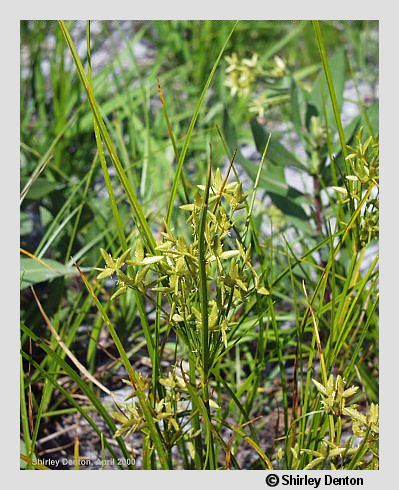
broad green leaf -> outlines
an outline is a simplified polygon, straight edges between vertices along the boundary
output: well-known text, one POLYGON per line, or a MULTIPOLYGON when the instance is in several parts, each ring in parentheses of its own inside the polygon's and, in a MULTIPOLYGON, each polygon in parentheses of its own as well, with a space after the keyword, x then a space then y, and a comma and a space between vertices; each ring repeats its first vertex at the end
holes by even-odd
POLYGON ((290 95, 291 107, 291 118, 295 129, 298 136, 301 140, 304 145, 305 142, 303 134, 305 125, 306 103, 306 96, 303 90, 298 85, 293 77, 291 81, 290 95))
MULTIPOLYGON (((266 162, 260 175, 259 186, 267 191, 274 204, 286 215, 292 219, 292 223, 296 226, 308 230, 309 222, 308 218, 301 205, 305 202, 305 197, 303 194, 287 184, 283 166, 277 166, 269 161, 266 162)), ((238 143, 235 128, 225 110, 224 125, 224 133, 231 154, 234 148, 238 148, 238 143)), ((237 153, 236 162, 241 165, 252 180, 255 181, 257 175, 258 163, 246 159, 239 150, 237 153)))
MULTIPOLYGON (((366 109, 366 111, 367 117, 374 135, 378 133, 379 131, 379 105, 378 101, 376 101, 366 109)), ((366 128, 366 121, 365 123, 364 118, 362 115, 362 126, 363 124, 366 128)))
MULTIPOLYGON (((259 186, 274 193, 294 199, 303 197, 302 193, 294 189, 287 184, 286 181, 283 167, 276 166, 266 159, 266 162, 260 176, 259 186)), ((239 148, 239 143, 235 127, 228 114, 225 110, 224 117, 223 131, 231 154, 235 148, 239 148)), ((236 165, 241 165, 254 182, 255 181, 259 163, 250 161, 243 156, 240 150, 237 150, 236 165)))
POLYGON ((50 181, 48 179, 39 177, 33 183, 26 195, 26 198, 30 199, 35 200, 41 199, 49 194, 54 191, 62 189, 66 186, 58 182, 50 181))
MULTIPOLYGON (((23 440, 21 438, 20 440, 20 452, 23 454, 27 454, 27 452, 25 444, 23 440)), ((22 459, 20 461, 20 469, 25 469, 27 466, 27 462, 22 459)))
MULTIPOLYGON (((266 162, 270 160, 274 165, 284 167, 292 166, 307 170, 306 169, 305 165, 293 154, 286 149, 276 138, 271 137, 268 148, 266 162)), ((251 128, 257 150, 261 155, 269 138, 269 134, 263 126, 254 118, 251 122, 251 128)))
POLYGON ((27 213, 22 211, 20 214, 20 235, 23 236, 28 235, 32 232, 33 228, 33 224, 32 220, 27 213))
POLYGON ((21 258, 20 263, 20 271, 22 278, 21 289, 25 288, 38 283, 54 279, 58 277, 76 275, 77 273, 75 267, 64 265, 54 260, 46 259, 40 259, 40 261, 30 258, 21 258))

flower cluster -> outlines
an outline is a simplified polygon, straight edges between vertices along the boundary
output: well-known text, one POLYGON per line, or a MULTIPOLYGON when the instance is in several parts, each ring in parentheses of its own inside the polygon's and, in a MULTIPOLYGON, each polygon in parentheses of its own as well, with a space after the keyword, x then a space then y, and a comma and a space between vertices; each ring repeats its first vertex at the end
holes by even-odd
POLYGON ((345 411, 348 400, 358 391, 358 387, 355 386, 345 389, 345 381, 339 374, 335 380, 332 374, 328 380, 325 386, 313 379, 313 381, 322 397, 322 404, 326 413, 335 415, 336 416, 341 416, 345 411))
MULTIPOLYGON (((168 376, 159 380, 160 384, 165 387, 164 393, 164 397, 155 402, 153 409, 153 418, 154 422, 164 422, 166 430, 178 433, 180 432, 180 427, 178 422, 179 418, 183 416, 184 412, 187 407, 188 402, 185 398, 186 389, 186 385, 183 379, 175 371, 169 372, 168 376)), ((140 405, 135 403, 135 399, 130 403, 126 403, 118 406, 119 410, 112 412, 113 417, 121 424, 115 434, 115 437, 121 436, 126 437, 135 432, 141 432, 145 435, 149 435, 148 429, 145 416, 140 405)), ((151 386, 150 380, 140 377, 141 383, 140 390, 147 392, 148 397, 151 386)), ((135 391, 128 398, 134 398, 135 391)), ((131 385, 129 381, 124 380, 125 383, 131 385)))
POLYGON ((330 469, 335 469, 339 466, 345 464, 346 458, 353 459, 356 463, 356 469, 378 469, 379 413, 379 408, 378 404, 371 403, 367 414, 360 413, 355 403, 351 399, 358 391, 358 387, 354 386, 345 389, 345 380, 339 375, 335 378, 331 375, 325 385, 313 380, 321 396, 324 411, 330 418, 330 440, 324 439, 318 451, 304 450, 300 452, 315 456, 305 469, 329 466, 330 469), (349 437, 344 445, 340 445, 336 438, 341 439, 343 417, 351 422, 353 436, 349 437), (354 437, 361 439, 359 445, 354 445, 354 437))
POLYGON ((365 193, 368 192, 368 197, 360 213, 359 226, 360 244, 363 248, 372 240, 378 239, 379 229, 379 201, 378 197, 379 191, 379 144, 378 139, 371 136, 363 142, 363 131, 362 127, 357 134, 355 140, 355 147, 348 146, 349 153, 347 157, 351 170, 351 174, 345 176, 345 187, 341 186, 336 186, 332 188, 340 194, 342 204, 351 201, 358 206, 365 193))
MULTIPOLYGON (((161 242, 155 248, 156 255, 146 253, 140 238, 136 243, 136 248, 132 257, 129 249, 118 259, 112 258, 108 253, 102 250, 106 266, 97 277, 101 279, 116 275, 119 287, 113 298, 125 293, 129 287, 145 294, 149 300, 153 293, 162 293, 164 299, 168 304, 163 309, 165 319, 185 341, 192 351, 200 351, 200 333, 203 323, 203 310, 200 304, 199 284, 200 266, 199 241, 199 228, 200 216, 204 206, 204 186, 200 185, 192 203, 180 206, 182 210, 189 213, 187 221, 191 227, 191 242, 183 236, 177 237, 172 229, 165 224, 161 242)), ((206 279, 208 290, 208 326, 210 334, 210 343, 216 351, 223 345, 227 348, 228 342, 228 332, 234 324, 234 313, 253 294, 266 295, 270 294, 263 282, 263 278, 258 275, 251 261, 251 248, 246 249, 239 234, 234 241, 234 214, 246 207, 246 196, 240 182, 227 182, 218 169, 212 180, 209 191, 209 199, 204 230, 206 279)))
POLYGON ((224 84, 229 87, 232 95, 244 96, 248 96, 253 89, 257 77, 261 72, 261 71, 258 65, 258 55, 254 53, 251 58, 247 58, 239 59, 237 53, 233 52, 231 56, 226 56, 226 60, 228 64, 226 71, 227 76, 224 84))
MULTIPOLYGON (((350 469, 378 469, 379 408, 377 404, 371 403, 367 414, 360 413, 354 401, 359 389, 355 386, 345 387, 346 381, 339 375, 335 378, 332 374, 325 384, 312 380, 316 387, 320 396, 324 414, 328 417, 329 429, 329 437, 323 439, 313 449, 301 448, 298 441, 290 447, 290 469, 297 469, 303 466, 303 457, 309 457, 310 461, 303 469, 308 470, 312 469, 327 470, 350 469), (352 434, 348 434, 351 429, 345 429, 347 434, 343 438, 343 430, 344 424, 351 424, 352 434)), ((284 450, 280 447, 275 456, 277 465, 281 468, 285 457, 284 450)))
POLYGON ((243 98, 251 96, 248 105, 249 112, 253 113, 262 118, 265 116, 266 109, 272 106, 286 101, 288 97, 279 85, 281 81, 288 73, 287 65, 281 57, 275 56, 271 62, 267 70, 262 69, 259 62, 258 54, 254 53, 251 58, 244 58, 240 59, 235 51, 231 56, 226 56, 227 65, 225 85, 230 88, 231 95, 243 98), (269 90, 265 92, 260 92, 257 82, 261 76, 263 84, 267 86, 269 90))

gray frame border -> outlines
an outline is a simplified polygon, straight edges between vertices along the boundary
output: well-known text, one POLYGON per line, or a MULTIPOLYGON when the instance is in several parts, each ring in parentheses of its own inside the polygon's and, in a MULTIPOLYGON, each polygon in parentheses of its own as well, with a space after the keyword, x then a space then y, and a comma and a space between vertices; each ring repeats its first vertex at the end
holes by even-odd
MULTIPOLYGON (((56 484, 62 488, 70 488, 79 478, 75 472, 68 472, 69 477, 59 472, 25 472, 19 470, 19 447, 17 434, 19 429, 19 364, 18 360, 19 338, 18 319, 19 293, 19 201, 19 19, 93 18, 98 19, 270 19, 307 19, 311 18, 380 19, 380 101, 381 185, 380 249, 381 253, 380 350, 381 470, 373 472, 342 472, 342 477, 351 474, 364 477, 364 488, 374 489, 385 484, 389 489, 395 480, 396 446, 398 427, 396 408, 397 379, 396 372, 396 347, 398 343, 398 329, 393 322, 397 283, 395 279, 397 246, 396 233, 395 184, 399 182, 395 139, 394 106, 398 107, 396 68, 397 18, 393 5, 386 0, 353 2, 339 0, 325 5, 318 1, 264 3, 248 0, 238 5, 207 0, 189 4, 178 0, 153 1, 138 5, 133 3, 71 0, 56 6, 54 1, 39 1, 31 2, 21 0, 1 7, 0 47, 2 51, 1 101, 2 115, 0 119, 2 139, 2 170, 3 184, 1 193, 3 278, 0 284, 3 315, 2 334, 5 338, 2 343, 2 419, 1 468, 13 482, 27 483, 35 488, 46 488, 56 484)), ((162 489, 171 485, 179 486, 189 483, 190 487, 201 488, 210 482, 216 489, 220 484, 233 488, 241 488, 247 485, 264 489, 266 471, 215 472, 153 471, 130 473, 108 471, 100 478, 94 473, 95 484, 105 488, 120 483, 128 483, 137 486, 150 484, 162 489)), ((315 477, 326 472, 297 472, 315 477)), ((78 482, 88 482, 88 476, 82 476, 78 482)), ((274 472, 280 475, 295 472, 274 472)), ((298 485, 294 488, 313 488, 298 485)))

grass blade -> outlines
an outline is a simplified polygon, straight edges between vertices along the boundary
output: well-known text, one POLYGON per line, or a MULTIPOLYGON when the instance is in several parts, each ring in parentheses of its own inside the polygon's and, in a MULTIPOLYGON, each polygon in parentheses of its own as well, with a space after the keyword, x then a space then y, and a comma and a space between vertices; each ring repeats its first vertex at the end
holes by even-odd
POLYGON ((222 47, 218 56, 213 66, 209 76, 205 84, 196 108, 189 125, 183 146, 181 153, 180 153, 177 167, 172 185, 167 211, 166 222, 170 226, 174 206, 174 202, 177 191, 178 184, 179 184, 183 166, 185 158, 191 138, 194 127, 196 122, 203 102, 208 89, 211 83, 222 56, 238 22, 236 21, 225 42, 222 47))

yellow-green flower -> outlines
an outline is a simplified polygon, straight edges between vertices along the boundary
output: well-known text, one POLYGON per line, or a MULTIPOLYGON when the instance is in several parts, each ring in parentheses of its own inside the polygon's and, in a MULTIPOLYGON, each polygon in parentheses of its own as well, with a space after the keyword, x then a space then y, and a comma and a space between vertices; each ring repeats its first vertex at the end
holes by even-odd
POLYGON ((261 70, 258 66, 258 56, 255 52, 251 58, 247 58, 239 59, 236 53, 232 53, 232 55, 225 58, 228 64, 226 71, 227 76, 225 81, 225 85, 230 88, 231 95, 242 97, 248 96, 253 88, 256 78, 260 74, 261 70))

